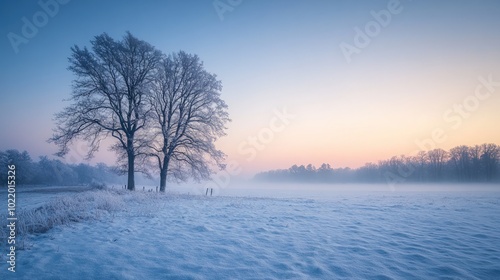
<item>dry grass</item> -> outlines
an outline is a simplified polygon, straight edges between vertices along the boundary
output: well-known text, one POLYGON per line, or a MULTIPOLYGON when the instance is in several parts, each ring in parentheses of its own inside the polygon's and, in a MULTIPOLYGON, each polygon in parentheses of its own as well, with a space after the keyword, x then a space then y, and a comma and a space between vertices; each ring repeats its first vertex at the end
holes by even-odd
MULTIPOLYGON (((97 220, 110 213, 123 210, 128 203, 139 202, 143 202, 159 195, 150 193, 132 192, 124 190, 109 190, 103 189, 78 193, 56 198, 37 208, 28 210, 19 209, 16 213, 17 219, 16 224, 17 228, 16 239, 16 248, 24 250, 27 246, 27 237, 32 234, 41 234, 46 232, 57 226, 88 220, 97 220)), ((6 246, 9 230, 5 227, 0 232, 1 247, 6 246)), ((7 221, 7 215, 3 212, 0 216, 0 220, 7 221)))

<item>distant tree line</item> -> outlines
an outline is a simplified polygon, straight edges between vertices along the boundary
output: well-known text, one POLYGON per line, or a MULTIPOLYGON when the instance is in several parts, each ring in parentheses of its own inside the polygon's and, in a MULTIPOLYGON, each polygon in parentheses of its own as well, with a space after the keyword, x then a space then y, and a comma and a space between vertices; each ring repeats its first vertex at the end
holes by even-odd
POLYGON ((82 163, 78 164, 67 164, 57 159, 50 159, 45 156, 41 156, 38 161, 33 161, 31 157, 27 151, 21 152, 17 150, 8 150, 4 151, 0 151, 0 185, 7 185, 7 166, 14 163, 16 167, 16 185, 86 185, 108 183, 116 183, 125 181, 111 168, 102 162, 94 166, 82 163))
POLYGON ((382 160, 377 163, 368 163, 358 169, 344 168, 333 168, 328 164, 324 163, 318 168, 311 164, 298 166, 294 165, 287 169, 266 171, 256 175, 254 179, 277 182, 283 181, 306 182, 359 182, 374 183, 387 182, 391 183, 410 182, 441 182, 445 181, 460 182, 500 182, 500 146, 495 144, 483 144, 472 146, 458 146, 448 151, 441 149, 436 149, 428 151, 420 151, 416 156, 395 156, 387 160, 382 160))

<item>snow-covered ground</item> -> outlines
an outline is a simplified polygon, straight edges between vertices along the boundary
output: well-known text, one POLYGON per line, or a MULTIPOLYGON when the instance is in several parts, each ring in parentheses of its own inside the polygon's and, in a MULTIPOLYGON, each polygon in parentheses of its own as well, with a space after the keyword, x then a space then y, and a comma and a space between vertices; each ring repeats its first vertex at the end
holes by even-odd
MULTIPOLYGON (((460 279, 500 279, 500 192, 494 190, 469 192, 463 191, 451 191, 421 192, 396 190, 360 191, 352 191, 320 191, 309 188, 302 192, 282 188, 278 191, 242 189, 218 189, 218 195, 227 194, 232 196, 164 195, 141 193, 123 195, 128 204, 121 210, 104 215, 98 220, 90 220, 56 227, 45 233, 30 237, 29 249, 18 251, 16 273, 9 272, 3 257, 0 273, 0 279, 435 279, 439 278, 460 279)), ((83 193, 72 193, 77 196, 83 193)))

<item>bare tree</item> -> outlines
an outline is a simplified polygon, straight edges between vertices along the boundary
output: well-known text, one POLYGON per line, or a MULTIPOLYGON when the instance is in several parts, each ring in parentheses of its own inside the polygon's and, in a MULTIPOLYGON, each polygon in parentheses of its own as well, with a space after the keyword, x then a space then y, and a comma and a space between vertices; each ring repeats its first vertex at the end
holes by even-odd
POLYGON ((435 180, 441 180, 443 175, 443 169, 446 162, 448 158, 448 152, 442 149, 438 148, 427 152, 428 159, 429 163, 431 177, 435 180))
POLYGON ((484 175, 483 169, 481 165, 481 146, 477 145, 469 147, 470 167, 471 165, 470 170, 471 180, 475 180, 476 181, 481 179, 482 175, 484 175))
POLYGON ((225 154, 214 146, 215 140, 225 134, 225 124, 229 121, 226 104, 220 97, 221 83, 215 76, 204 70, 203 64, 197 56, 180 51, 165 58, 161 66, 151 94, 150 104, 153 110, 154 122, 150 137, 151 141, 149 146, 152 152, 150 156, 154 158, 160 171, 160 190, 165 192, 167 177, 182 181, 187 180, 188 175, 196 180, 207 179, 214 172, 213 167, 224 168, 223 161, 225 154))
POLYGON ((426 152, 424 151, 419 151, 415 157, 414 158, 416 169, 417 171, 418 181, 424 181, 424 180, 426 177, 426 167, 428 163, 428 156, 426 152))
POLYGON ((69 59, 70 65, 68 69, 74 73, 76 78, 73 82, 73 91, 71 97, 72 104, 56 115, 57 127, 50 141, 58 145, 60 149, 57 155, 62 156, 68 152, 68 146, 76 139, 82 139, 89 142, 91 147, 87 155, 90 159, 98 149, 102 140, 110 136, 117 140, 112 149, 123 152, 127 155, 128 189, 135 190, 134 180, 136 149, 143 141, 135 136, 145 127, 149 108, 146 99, 151 81, 156 75, 158 64, 162 57, 161 53, 149 44, 136 38, 128 32, 121 41, 116 41, 104 33, 91 41, 92 50, 75 46, 71 48, 72 54, 69 59))
POLYGON ((472 168, 471 161, 471 154, 472 156, 471 148, 465 145, 461 145, 453 148, 449 151, 450 160, 453 165, 453 167, 456 172, 456 176, 459 180, 464 181, 471 179, 471 171, 472 173, 471 166, 472 168))
POLYGON ((485 171, 486 179, 488 180, 492 180, 496 174, 498 164, 500 160, 500 146, 490 143, 489 144, 485 144, 481 145, 482 154, 481 155, 481 160, 483 164, 485 171))

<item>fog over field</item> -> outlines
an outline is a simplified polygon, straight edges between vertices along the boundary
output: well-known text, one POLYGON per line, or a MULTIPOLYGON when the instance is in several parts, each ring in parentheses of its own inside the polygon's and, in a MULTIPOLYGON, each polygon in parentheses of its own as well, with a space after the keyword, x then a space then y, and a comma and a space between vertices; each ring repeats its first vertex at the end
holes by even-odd
POLYGON ((25 1, 0 0, 0 270, 0 279, 453 279, 500 279, 500 0, 418 0, 299 0, 121 1, 47 0, 25 1))
MULTIPOLYGON (((71 211, 89 211, 98 214, 98 218, 90 216, 79 221, 57 226, 42 234, 31 235, 23 240, 24 250, 18 251, 17 279, 53 279, 64 275, 70 278, 126 279, 146 278, 155 279, 160 275, 169 279, 263 279, 351 279, 355 278, 414 279, 427 278, 494 279, 500 277, 500 239, 499 235, 500 193, 497 185, 416 185, 398 186, 392 189, 386 185, 287 185, 269 184, 257 185, 248 183, 223 189, 215 196, 176 194, 172 192, 161 194, 140 191, 133 193, 120 190, 57 194, 40 192, 20 192, 20 208, 25 203, 43 208, 38 201, 55 199, 48 213, 60 212, 57 205, 79 201, 89 201, 71 211)), ((2 270, 0 276, 5 277, 11 277, 8 271, 2 270)))

